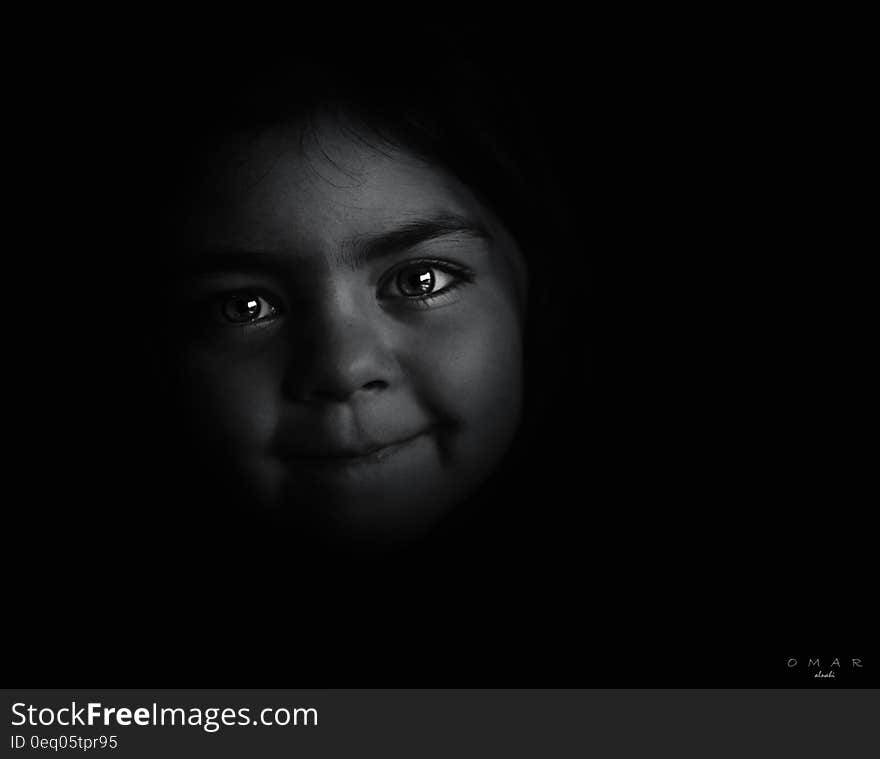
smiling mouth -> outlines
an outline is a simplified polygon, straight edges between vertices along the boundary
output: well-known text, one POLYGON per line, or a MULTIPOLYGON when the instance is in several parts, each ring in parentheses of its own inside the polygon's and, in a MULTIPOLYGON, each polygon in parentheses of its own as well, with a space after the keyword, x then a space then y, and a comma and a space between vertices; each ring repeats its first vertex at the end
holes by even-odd
POLYGON ((391 457, 418 439, 427 434, 427 431, 421 431, 411 436, 386 444, 371 444, 318 451, 295 452, 281 457, 286 462, 294 462, 316 467, 339 468, 377 464, 391 457))

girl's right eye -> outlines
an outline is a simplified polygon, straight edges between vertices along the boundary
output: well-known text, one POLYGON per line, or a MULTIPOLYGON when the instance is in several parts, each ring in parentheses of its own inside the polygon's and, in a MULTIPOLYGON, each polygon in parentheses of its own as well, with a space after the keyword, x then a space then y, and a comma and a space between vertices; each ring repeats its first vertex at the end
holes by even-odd
POLYGON ((280 307, 263 295, 255 292, 244 291, 234 293, 224 294, 217 299, 217 314, 221 322, 236 326, 253 324, 277 317, 281 312, 280 307))

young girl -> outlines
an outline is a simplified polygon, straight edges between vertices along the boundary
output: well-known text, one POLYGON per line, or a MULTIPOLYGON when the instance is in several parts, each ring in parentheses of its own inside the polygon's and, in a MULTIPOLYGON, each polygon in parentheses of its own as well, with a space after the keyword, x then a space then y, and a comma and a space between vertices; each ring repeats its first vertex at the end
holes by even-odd
MULTIPOLYGON (((220 71, 179 88, 179 100, 164 91, 150 168, 166 191, 150 243, 162 261, 152 290, 163 328, 151 331, 162 410, 153 423, 175 431, 169 460, 177 462, 175 491, 193 515, 225 515, 235 523, 265 517, 308 546, 376 547, 411 543, 508 502, 514 493, 512 458, 533 435, 523 437, 540 419, 535 404, 547 391, 526 380, 529 365, 540 364, 536 325, 552 316, 542 275, 543 259, 551 255, 562 276, 570 276, 541 152, 517 110, 479 70, 442 55, 404 68, 389 55, 317 65, 288 56, 253 61, 234 75, 220 71)), ((553 331, 544 329, 540 345, 553 348, 553 331)))
MULTIPOLYGON (((551 609, 561 597, 573 616, 582 610, 572 598, 582 576, 572 570, 596 533, 578 530, 593 514, 563 482, 583 473, 585 388, 571 368, 588 341, 555 313, 558 306, 580 313, 588 307, 579 249, 564 232, 568 216, 546 179, 555 167, 543 154, 563 155, 570 181, 586 188, 587 176, 572 169, 587 142, 581 124, 561 118, 551 97, 532 110, 542 128, 535 135, 503 85, 521 81, 525 51, 512 62, 494 44, 476 67, 463 62, 453 39, 410 28, 411 41, 342 40, 336 28, 322 31, 320 56, 268 56, 237 42, 213 53, 190 41, 174 55, 161 43, 130 55, 102 55, 90 75, 75 78, 63 110, 52 100, 50 155, 74 156, 76 171, 48 173, 40 197, 57 232, 52 249, 76 277, 47 270, 60 297, 46 300, 38 290, 22 291, 21 313, 44 315, 46 328, 27 337, 53 371, 38 374, 25 362, 27 381, 42 379, 42 403, 74 413, 44 414, 29 444, 36 453, 27 531, 17 531, 23 592, 34 595, 33 568, 50 566, 37 602, 47 610, 67 609, 88 663, 204 677, 205 686, 238 681, 455 685, 453 673, 509 670, 546 660, 548 645, 534 652, 537 627, 553 632, 552 650, 563 651, 551 609), (514 630, 526 644, 512 656, 498 642, 514 630), (56 222, 59 205, 77 226, 56 222), (56 484, 55 498, 42 497, 44 484, 56 484)), ((588 227, 586 207, 576 205, 579 231, 588 227)), ((43 633, 57 637, 57 625, 46 616, 43 633)), ((291 27, 290 46, 306 32, 291 27)))

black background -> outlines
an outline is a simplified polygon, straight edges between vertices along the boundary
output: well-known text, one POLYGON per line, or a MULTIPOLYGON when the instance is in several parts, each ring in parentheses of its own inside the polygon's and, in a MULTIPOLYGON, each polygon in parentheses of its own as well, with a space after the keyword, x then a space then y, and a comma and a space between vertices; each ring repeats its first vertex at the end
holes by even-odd
MULTIPOLYGON (((126 161, 125 124, 113 104, 128 91, 127 66, 150 55, 161 68, 166 45, 221 43, 234 58, 258 46, 308 36, 331 48, 343 38, 331 26, 300 19, 235 29, 132 24, 81 34, 36 34, 23 61, 16 121, 23 135, 10 145, 10 162, 22 168, 22 249, 10 256, 12 414, 15 486, 6 497, 7 625, 14 683, 228 687, 542 687, 815 686, 804 668, 787 669, 788 658, 864 658, 865 672, 843 671, 828 687, 878 684, 869 625, 868 357, 867 318, 868 192, 864 60, 856 19, 597 18, 398 24, 381 38, 418 33, 494 50, 534 100, 581 240, 580 267, 559 272, 570 373, 556 439, 537 443, 534 475, 502 532, 440 552, 365 565, 335 560, 306 565, 283 553, 283 541, 231 541, 227 530, 153 524, 151 503, 127 482, 128 458, 164 441, 138 439, 134 408, 150 405, 143 382, 128 384, 133 360, 126 338, 127 294, 143 263, 127 256, 126 235, 109 215, 113 173, 126 161)), ((357 34, 367 53, 383 20, 375 18, 357 34)))

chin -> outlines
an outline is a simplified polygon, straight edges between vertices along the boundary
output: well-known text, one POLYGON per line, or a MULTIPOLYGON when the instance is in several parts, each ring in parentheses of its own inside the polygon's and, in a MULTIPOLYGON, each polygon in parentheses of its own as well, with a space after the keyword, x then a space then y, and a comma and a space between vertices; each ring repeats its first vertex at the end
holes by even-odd
POLYGON ((379 494, 365 494, 341 496, 337 494, 314 494, 306 500, 300 495, 294 499, 286 499, 273 510, 281 519, 303 531, 300 537, 314 537, 320 545, 371 551, 411 545, 425 537, 449 514, 453 512, 462 498, 459 493, 435 493, 418 498, 401 498, 392 493, 383 496, 379 494))

